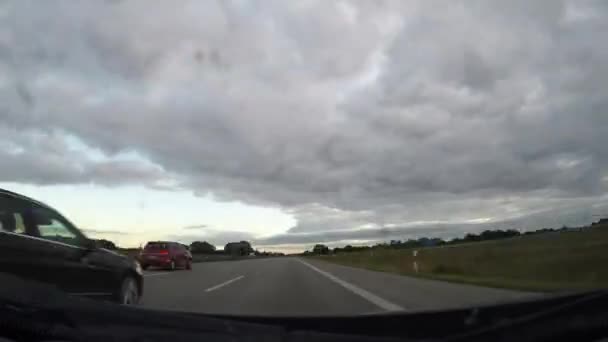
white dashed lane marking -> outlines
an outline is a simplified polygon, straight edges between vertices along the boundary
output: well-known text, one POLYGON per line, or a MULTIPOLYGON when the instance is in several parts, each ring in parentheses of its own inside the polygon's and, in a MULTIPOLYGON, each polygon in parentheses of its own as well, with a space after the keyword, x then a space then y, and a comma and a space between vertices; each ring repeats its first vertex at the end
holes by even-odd
POLYGON ((205 290, 205 292, 209 292, 214 291, 241 279, 245 278, 244 277, 243 275, 237 277, 209 288, 205 290))

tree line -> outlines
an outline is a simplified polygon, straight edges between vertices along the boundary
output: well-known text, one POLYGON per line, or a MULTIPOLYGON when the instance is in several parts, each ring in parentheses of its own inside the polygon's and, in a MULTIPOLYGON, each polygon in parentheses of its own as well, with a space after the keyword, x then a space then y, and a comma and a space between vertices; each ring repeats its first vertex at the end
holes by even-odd
POLYGON ((310 250, 303 253, 307 255, 313 254, 320 255, 355 252, 376 249, 401 249, 429 247, 448 245, 454 245, 466 243, 495 240, 531 235, 542 234, 562 231, 566 231, 576 229, 581 230, 584 228, 569 228, 565 226, 558 229, 548 228, 544 228, 532 231, 521 232, 515 229, 501 230, 486 230, 478 234, 472 233, 468 233, 463 237, 446 240, 439 238, 434 238, 422 237, 417 239, 397 240, 390 240, 390 242, 384 242, 369 246, 357 246, 347 245, 343 247, 337 247, 332 249, 323 244, 317 244, 310 250))

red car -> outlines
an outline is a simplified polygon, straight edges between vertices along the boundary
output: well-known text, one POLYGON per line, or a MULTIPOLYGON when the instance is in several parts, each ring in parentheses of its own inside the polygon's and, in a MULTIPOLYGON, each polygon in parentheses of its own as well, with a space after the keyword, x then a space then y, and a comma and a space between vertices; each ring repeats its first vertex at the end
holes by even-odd
POLYGON ((176 242, 160 241, 156 241, 152 242, 148 242, 140 255, 140 263, 143 269, 146 269, 150 266, 154 266, 174 270, 179 267, 184 268, 188 270, 192 270, 192 256, 187 247, 182 244, 176 242))

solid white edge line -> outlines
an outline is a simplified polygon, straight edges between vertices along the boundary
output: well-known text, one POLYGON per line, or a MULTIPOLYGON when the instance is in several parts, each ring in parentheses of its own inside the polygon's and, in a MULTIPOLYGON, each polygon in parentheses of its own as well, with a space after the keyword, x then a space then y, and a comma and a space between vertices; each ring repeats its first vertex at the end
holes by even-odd
POLYGON ((218 289, 222 287, 230 284, 243 278, 244 278, 244 274, 240 276, 236 277, 227 281, 214 286, 209 288, 204 291, 206 292, 210 292, 218 289))
POLYGON ((300 259, 295 259, 304 265, 324 276, 355 294, 363 298, 381 308, 387 311, 405 311, 404 308, 396 304, 390 302, 368 291, 358 287, 341 279, 310 264, 300 259))

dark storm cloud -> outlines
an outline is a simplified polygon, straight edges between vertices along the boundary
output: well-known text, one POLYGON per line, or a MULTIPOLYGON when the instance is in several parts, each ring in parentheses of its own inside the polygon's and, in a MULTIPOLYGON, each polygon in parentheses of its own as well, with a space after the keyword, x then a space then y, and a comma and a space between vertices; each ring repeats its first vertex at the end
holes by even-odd
POLYGON ((170 177, 160 167, 134 160, 122 159, 114 160, 110 159, 94 160, 83 151, 71 146, 66 138, 60 133, 55 132, 49 133, 38 130, 20 131, 0 126, 0 134, 4 140, 0 142, 0 158, 2 162, 0 170, 0 181, 7 182, 18 182, 43 185, 88 183, 93 182, 105 185, 113 185, 141 183, 151 186, 162 186, 162 180, 170 177))
POLYGON ((60 133, 76 137, 108 158, 102 161, 90 160, 85 153, 47 152, 45 146, 14 142, 15 136, 0 137, 0 157, 11 164, 0 169, 2 179, 37 184, 98 182, 107 185, 143 183, 149 186, 179 186, 200 193, 212 192, 217 198, 278 206, 294 214, 299 224, 270 242, 292 242, 343 233, 358 239, 379 227, 434 222, 457 223, 488 219, 498 222, 545 213, 556 207, 587 211, 595 203, 604 203, 608 174, 608 93, 608 48, 599 41, 608 34, 608 9, 603 1, 550 1, 492 2, 427 1, 339 2, 184 2, 181 8, 164 2, 137 1, 45 4, 24 2, 2 3, 0 50, 0 128, 30 135, 60 133), (146 166, 114 159, 125 151, 135 151, 150 161, 146 166))

